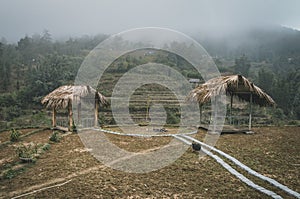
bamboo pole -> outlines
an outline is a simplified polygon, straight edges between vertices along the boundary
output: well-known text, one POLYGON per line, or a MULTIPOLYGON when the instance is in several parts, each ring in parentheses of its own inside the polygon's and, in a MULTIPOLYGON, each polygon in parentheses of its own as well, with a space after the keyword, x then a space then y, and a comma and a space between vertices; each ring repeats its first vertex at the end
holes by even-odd
POLYGON ((233 93, 230 93, 230 113, 229 111, 230 117, 230 126, 233 122, 232 121, 232 111, 233 97, 233 93))
POLYGON ((72 104, 71 100, 69 100, 68 105, 68 111, 69 123, 68 130, 71 131, 72 130, 73 122, 73 115, 72 108, 72 104))
POLYGON ((232 125, 232 109, 233 99, 233 95, 231 92, 230 97, 231 97, 230 102, 230 125, 232 125))
POLYGON ((214 123, 213 127, 213 131, 215 134, 217 126, 216 125, 217 122, 216 122, 218 114, 217 105, 218 102, 217 102, 219 95, 217 95, 216 97, 215 95, 214 108, 214 118, 213 125, 214 123))
POLYGON ((56 127, 56 111, 55 107, 53 107, 52 114, 52 126, 55 127, 56 127))
POLYGON ((78 118, 78 124, 81 124, 81 103, 79 100, 78 107, 78 114, 77 112, 78 116, 77 114, 78 118))
POLYGON ((200 126, 202 123, 202 109, 203 105, 200 105, 200 126))
POLYGON ((97 127, 98 125, 98 114, 99 102, 97 97, 95 97, 95 101, 94 116, 94 126, 97 127))
POLYGON ((252 96, 252 92, 250 95, 250 104, 249 117, 249 130, 251 130, 252 124, 252 99, 253 101, 252 96))

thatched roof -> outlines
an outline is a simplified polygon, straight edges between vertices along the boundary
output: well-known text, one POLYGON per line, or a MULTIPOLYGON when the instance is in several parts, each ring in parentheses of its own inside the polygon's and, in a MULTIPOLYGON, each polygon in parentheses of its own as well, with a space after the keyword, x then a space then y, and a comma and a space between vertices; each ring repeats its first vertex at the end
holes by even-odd
POLYGON ((89 95, 93 96, 98 99, 99 103, 103 105, 107 105, 107 99, 100 93, 96 91, 96 90, 89 86, 85 86, 75 85, 77 86, 71 85, 65 85, 56 89, 43 98, 41 102, 46 105, 47 108, 65 108, 67 107, 69 102, 75 101, 79 101, 80 99, 89 95))
POLYGON ((219 95, 222 93, 229 95, 237 96, 239 99, 250 102, 250 93, 252 93, 252 102, 261 106, 274 106, 275 104, 274 100, 267 94, 261 89, 244 77, 240 75, 230 75, 228 76, 222 76, 215 78, 209 80, 191 91, 187 98, 190 101, 194 101, 203 104, 209 102, 212 97, 219 95))

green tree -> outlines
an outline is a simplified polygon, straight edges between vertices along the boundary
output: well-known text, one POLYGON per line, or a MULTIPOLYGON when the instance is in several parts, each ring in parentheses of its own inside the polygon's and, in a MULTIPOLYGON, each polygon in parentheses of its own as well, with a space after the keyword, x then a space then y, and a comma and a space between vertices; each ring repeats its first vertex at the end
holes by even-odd
POLYGON ((244 54, 243 56, 239 57, 241 58, 235 59, 235 63, 234 67, 235 73, 240 74, 244 76, 248 77, 250 66, 251 68, 250 60, 248 60, 248 59, 244 54))
POLYGON ((16 84, 11 80, 14 78, 12 78, 14 74, 12 72, 15 70, 19 63, 19 54, 16 49, 14 45, 8 44, 10 45, 2 45, 1 49, 0 60, 0 90, 5 91, 7 91, 13 87, 14 86, 11 86, 16 84))
POLYGON ((260 71, 259 69, 258 76, 258 85, 265 91, 270 94, 272 93, 272 89, 274 85, 274 74, 270 71, 268 71, 263 68, 260 71))
POLYGON ((273 97, 276 102, 280 108, 282 108, 285 114, 291 118, 299 118, 299 112, 298 112, 300 104, 298 100, 299 98, 300 76, 300 69, 292 71, 291 71, 285 76, 281 76, 277 75, 277 79, 274 85, 273 90, 273 97))

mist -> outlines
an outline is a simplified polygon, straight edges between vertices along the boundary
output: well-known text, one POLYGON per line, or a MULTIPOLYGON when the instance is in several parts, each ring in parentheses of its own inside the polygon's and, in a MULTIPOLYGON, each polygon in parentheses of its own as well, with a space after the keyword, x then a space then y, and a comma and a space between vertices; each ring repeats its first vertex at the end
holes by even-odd
POLYGON ((200 32, 204 32, 209 35, 218 36, 248 30, 254 27, 264 27, 278 25, 300 29, 300 15, 298 9, 300 6, 300 2, 296 0, 277 1, 273 0, 246 0, 242 1, 238 0, 192 0, 188 1, 180 0, 166 0, 162 1, 138 0, 121 1, 113 0, 46 0, 42 1, 38 0, 28 0, 24 1, 14 0, 2 0, 0 3, 0 37, 4 38, 10 42, 16 42, 26 35, 30 36, 36 33, 40 33, 48 29, 53 38, 57 39, 71 36, 73 37, 85 35, 106 34, 112 34, 132 28, 154 26, 174 29, 189 34, 200 32))

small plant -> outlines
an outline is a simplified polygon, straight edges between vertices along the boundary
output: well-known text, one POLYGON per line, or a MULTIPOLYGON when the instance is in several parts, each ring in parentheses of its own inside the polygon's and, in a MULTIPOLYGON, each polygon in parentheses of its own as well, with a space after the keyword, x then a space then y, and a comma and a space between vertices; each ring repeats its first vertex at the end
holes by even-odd
POLYGON ((31 162, 35 160, 33 159, 37 156, 38 146, 36 144, 30 143, 28 144, 22 144, 17 147, 16 152, 18 156, 22 161, 27 162, 31 162))
POLYGON ((47 143, 42 146, 42 150, 45 151, 49 150, 51 146, 49 143, 47 143))
POLYGON ((15 169, 17 170, 11 169, 10 169, 5 172, 4 173, 3 178, 6 179, 11 179, 13 178, 24 171, 25 169, 26 168, 22 168, 18 169, 15 169))
POLYGON ((20 135, 21 135, 19 131, 14 129, 11 130, 10 139, 11 142, 16 142, 20 140, 20 135))
POLYGON ((59 142, 61 137, 59 136, 59 132, 57 131, 53 131, 52 135, 50 136, 49 140, 53 142, 59 142))
POLYGON ((6 171, 3 176, 5 180, 6 179, 11 179, 16 176, 16 172, 14 170, 10 169, 6 171))

